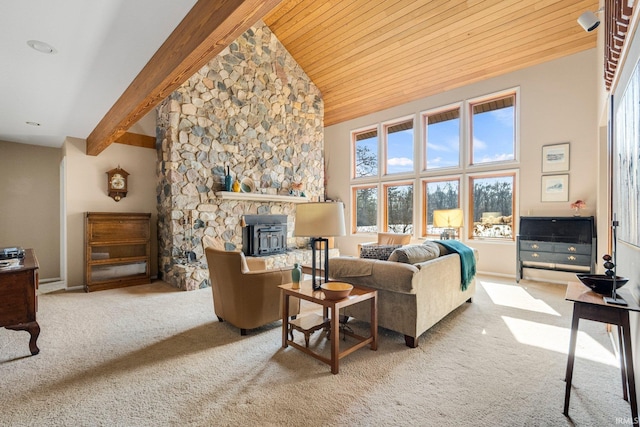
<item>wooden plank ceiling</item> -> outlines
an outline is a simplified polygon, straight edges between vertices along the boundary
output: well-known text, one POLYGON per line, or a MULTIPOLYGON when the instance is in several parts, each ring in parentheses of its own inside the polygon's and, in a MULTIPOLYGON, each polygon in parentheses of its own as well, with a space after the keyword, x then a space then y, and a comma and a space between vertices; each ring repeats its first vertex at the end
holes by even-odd
POLYGON ((321 91, 325 102, 325 126, 331 125, 482 80, 596 47, 596 32, 585 33, 575 20, 586 10, 597 11, 598 0, 358 0, 284 0, 263 19, 321 91))

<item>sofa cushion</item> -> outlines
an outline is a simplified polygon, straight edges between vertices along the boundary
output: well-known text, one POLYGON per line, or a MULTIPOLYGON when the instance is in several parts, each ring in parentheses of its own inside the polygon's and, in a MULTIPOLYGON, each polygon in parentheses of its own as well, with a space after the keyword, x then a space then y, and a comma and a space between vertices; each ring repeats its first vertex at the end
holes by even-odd
POLYGON ((393 251, 403 245, 397 245, 366 245, 362 246, 360 253, 360 258, 376 259, 381 260, 387 260, 393 251))
POLYGON ((391 292, 410 293, 414 293, 413 284, 413 277, 420 270, 415 266, 408 264, 371 259, 364 259, 344 257, 330 258, 329 272, 331 280, 337 280, 369 288, 386 290, 391 292))
POLYGON ((408 245, 394 250, 393 253, 389 256, 388 260, 391 261, 413 264, 419 263, 433 259, 434 259, 440 256, 440 250, 436 244, 428 244, 419 245, 408 245))

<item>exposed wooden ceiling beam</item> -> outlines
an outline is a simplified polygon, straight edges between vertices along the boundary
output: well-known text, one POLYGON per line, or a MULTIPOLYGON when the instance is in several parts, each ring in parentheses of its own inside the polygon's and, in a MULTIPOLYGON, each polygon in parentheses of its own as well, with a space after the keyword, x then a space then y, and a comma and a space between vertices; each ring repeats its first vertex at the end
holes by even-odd
POLYGON ((119 138, 133 125, 191 76, 267 13, 277 6, 281 0, 231 0, 221 1, 199 0, 145 66, 87 138, 87 155, 97 155, 119 138))
POLYGON ((151 136, 129 132, 125 132, 125 133, 113 142, 139 147, 155 149, 156 147, 156 138, 151 136))

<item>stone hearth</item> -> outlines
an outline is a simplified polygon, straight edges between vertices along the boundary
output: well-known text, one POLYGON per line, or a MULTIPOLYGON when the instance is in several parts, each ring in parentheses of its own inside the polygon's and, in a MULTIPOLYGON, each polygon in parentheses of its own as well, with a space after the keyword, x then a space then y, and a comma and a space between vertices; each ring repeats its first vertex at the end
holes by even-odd
MULTIPOLYGON (((248 214, 279 214, 287 216, 287 245, 291 248, 303 248, 308 246, 306 241, 292 237, 296 203, 287 197, 293 183, 301 183, 305 194, 309 200, 320 200, 324 190, 323 135, 323 103, 320 92, 264 23, 259 22, 241 36, 193 76, 158 106, 158 188, 159 273, 164 280, 182 289, 194 289, 210 285, 201 240, 206 235, 218 238, 229 247, 242 248, 241 216, 248 214), (255 200, 220 197, 227 166, 234 180, 251 179, 255 184, 255 195, 273 195, 277 200, 259 198, 255 200), (195 262, 184 264, 184 251, 195 253, 195 262)), ((273 261, 274 265, 302 262, 303 255, 287 255, 282 261, 273 261)))

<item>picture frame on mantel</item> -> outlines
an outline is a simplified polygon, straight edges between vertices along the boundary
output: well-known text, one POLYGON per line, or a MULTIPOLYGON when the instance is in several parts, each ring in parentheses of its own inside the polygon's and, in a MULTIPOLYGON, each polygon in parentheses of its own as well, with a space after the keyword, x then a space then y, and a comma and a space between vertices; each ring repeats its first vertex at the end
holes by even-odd
POLYGON ((568 202, 569 186, 569 174, 561 174, 557 175, 546 175, 542 176, 541 197, 541 202, 568 202))
POLYGON ((569 171, 570 145, 567 141, 566 143, 548 145, 542 146, 542 173, 569 171))

